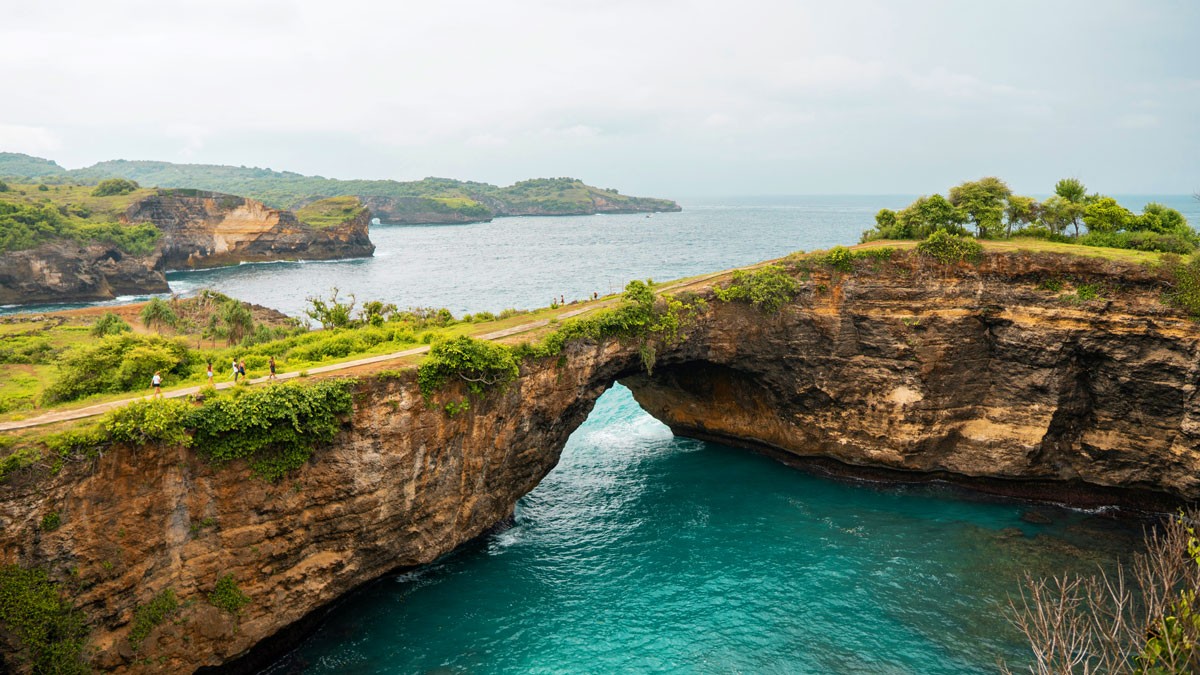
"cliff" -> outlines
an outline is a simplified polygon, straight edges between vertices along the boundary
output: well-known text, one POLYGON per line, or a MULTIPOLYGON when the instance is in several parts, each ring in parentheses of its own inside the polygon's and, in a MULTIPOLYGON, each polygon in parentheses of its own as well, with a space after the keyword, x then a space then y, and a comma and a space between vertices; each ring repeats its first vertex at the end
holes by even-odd
POLYGON ((1200 498, 1200 405, 1196 398, 1200 329, 1181 313, 1160 303, 1165 278, 1158 271, 1105 260, 1015 253, 990 255, 979 265, 943 266, 911 254, 880 264, 858 261, 852 274, 817 265, 794 271, 802 281, 798 295, 773 314, 740 302, 717 301, 702 284, 689 290, 709 300, 676 343, 659 342, 652 375, 645 372, 639 339, 583 340, 569 343, 560 356, 525 361, 515 382, 473 400, 468 411, 449 416, 439 404, 466 395, 453 387, 425 403, 412 370, 360 378, 353 411, 333 441, 279 485, 253 479, 243 463, 215 469, 184 449, 158 445, 114 448, 93 463, 70 463, 56 475, 31 470, 0 485, 0 562, 42 567, 67 585, 92 626, 93 664, 115 672, 182 672, 230 662, 355 587, 396 569, 429 563, 510 516, 514 504, 552 469, 567 438, 613 381, 623 381, 647 410, 682 434, 760 449, 801 462, 820 462, 850 473, 886 471, 893 477, 961 480, 997 492, 1085 503, 1168 504, 1200 498), (168 588, 184 602, 173 618, 154 627, 136 654, 128 639, 134 610, 168 588), (219 577, 230 573, 251 601, 236 617, 205 601, 219 577), (1084 301, 1071 287, 1102 289, 1099 298, 1084 301), (48 533, 38 525, 52 511, 62 524, 48 533))
POLYGON ((299 221, 293 212, 270 208, 254 200, 217 193, 189 190, 162 190, 157 194, 136 202, 125 212, 123 220, 130 223, 147 222, 154 224, 162 233, 157 252, 161 259, 160 266, 168 269, 210 267, 236 263, 288 259, 331 259, 370 256, 376 247, 369 241, 368 231, 371 214, 364 208, 350 219, 332 227, 318 228, 299 221))
MULTIPOLYGON (((42 231, 63 233, 17 251, 6 251, 0 259, 0 304, 104 300, 127 294, 163 293, 169 291, 164 272, 170 269, 210 267, 245 262, 297 259, 328 259, 370 256, 374 250, 368 231, 371 214, 364 208, 357 208, 344 220, 322 226, 300 221, 293 212, 270 208, 257 201, 229 195, 191 190, 139 190, 135 194, 103 198, 91 198, 89 189, 66 186, 44 191, 28 191, 26 197, 0 193, 0 201, 11 200, 19 206, 45 197, 58 209, 35 214, 45 218, 58 218, 59 222, 47 223, 42 231), (121 229, 141 224, 151 224, 153 238, 130 250, 119 241, 121 229)), ((306 207, 306 211, 320 214, 321 201, 306 207)))

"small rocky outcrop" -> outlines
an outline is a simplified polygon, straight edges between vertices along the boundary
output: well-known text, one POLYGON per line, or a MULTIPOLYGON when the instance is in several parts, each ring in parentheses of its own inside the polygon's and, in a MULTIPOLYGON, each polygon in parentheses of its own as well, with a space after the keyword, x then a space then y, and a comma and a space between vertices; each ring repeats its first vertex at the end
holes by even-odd
POLYGON ((29 472, 0 485, 0 562, 42 567, 68 587, 92 624, 92 665, 114 672, 187 672, 244 658, 267 637, 285 635, 306 617, 349 591, 398 568, 427 564, 509 517, 516 502, 552 470, 567 439, 614 380, 624 382, 648 411, 682 434, 771 452, 788 460, 823 463, 853 474, 958 480, 997 492, 1080 503, 1169 504, 1200 499, 1200 327, 1160 301, 1163 279, 1151 270, 1090 259, 1003 253, 976 265, 941 266, 914 256, 845 274, 828 269, 812 270, 796 298, 774 314, 712 298, 676 344, 659 344, 653 374, 646 374, 639 340, 575 341, 558 357, 524 362, 519 379, 472 402, 468 411, 450 416, 440 404, 466 395, 452 388, 426 402, 411 371, 362 378, 356 386, 354 411, 332 443, 318 449, 310 463, 275 485, 253 478, 244 463, 216 469, 182 448, 158 445, 114 448, 93 463, 69 464, 56 474, 29 472), (134 611, 169 588, 182 600, 180 609, 135 647, 128 641, 134 611), (209 604, 207 594, 228 574, 251 601, 235 615, 209 604), (1101 288, 1100 298, 1085 301, 1069 291, 1072 282, 1101 288), (38 526, 51 511, 61 524, 50 532, 38 526), (1045 279, 1061 280, 1067 290, 1045 291, 1045 279))

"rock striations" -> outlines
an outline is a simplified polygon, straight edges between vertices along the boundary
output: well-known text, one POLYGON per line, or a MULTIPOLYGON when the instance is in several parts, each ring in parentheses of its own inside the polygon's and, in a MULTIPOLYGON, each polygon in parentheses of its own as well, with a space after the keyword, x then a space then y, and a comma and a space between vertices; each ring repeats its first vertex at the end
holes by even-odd
POLYGON ((56 240, 28 250, 5 253, 0 259, 0 304, 104 300, 127 294, 163 293, 169 291, 164 272, 171 269, 210 267, 247 262, 298 259, 328 259, 369 256, 375 251, 368 234, 370 213, 363 208, 354 218, 332 227, 314 227, 299 221, 292 212, 269 208, 256 201, 230 195, 192 190, 162 190, 131 205, 120 220, 125 223, 149 222, 162 231, 154 251, 143 256, 129 254, 112 245, 56 240))
POLYGON ((617 379, 630 386, 641 405, 677 432, 838 466, 849 472, 888 470, 898 476, 959 478, 1003 492, 1026 494, 1031 485, 1060 500, 1194 500, 1200 496, 1200 406, 1196 392, 1200 328, 1159 301, 1159 279, 1145 269, 1097 260, 992 254, 979 266, 944 267, 912 257, 850 274, 815 270, 795 299, 776 313, 712 299, 676 345, 659 345, 653 375, 644 373, 638 343, 614 340, 571 343, 561 357, 525 363, 516 382, 473 402, 469 411, 452 416, 423 400, 412 371, 360 378, 354 411, 333 443, 319 449, 310 464, 276 485, 253 479, 243 464, 216 468, 175 447, 116 448, 91 465, 71 464, 56 475, 22 475, 0 486, 0 562, 42 567, 69 585, 91 623, 93 666, 113 672, 186 672, 236 661, 267 637, 285 635, 302 619, 347 592, 392 570, 429 563, 509 517, 515 504, 555 466, 564 443, 606 389, 617 379), (128 639, 135 609, 169 588, 184 602, 176 617, 153 628, 136 650, 128 639), (205 600, 222 575, 231 575, 251 602, 235 616, 205 600), (1038 281, 1059 276, 1104 287, 1103 299, 1086 301, 1039 288, 1038 281), (47 533, 37 526, 48 512, 60 514, 61 526, 47 533))

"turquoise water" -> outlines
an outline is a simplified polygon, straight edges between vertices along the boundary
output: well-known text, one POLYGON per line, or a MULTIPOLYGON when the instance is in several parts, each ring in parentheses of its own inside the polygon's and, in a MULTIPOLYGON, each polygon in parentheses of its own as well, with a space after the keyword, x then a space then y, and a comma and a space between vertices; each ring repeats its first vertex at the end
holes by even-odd
POLYGON ((743 450, 680 438, 639 409, 626 389, 618 385, 600 400, 588 421, 573 435, 557 468, 517 506, 514 525, 424 568, 377 582, 340 605, 305 643, 271 669, 273 673, 547 673, 686 672, 711 673, 995 673, 997 657, 1023 664, 1021 642, 999 613, 1024 570, 1048 574, 1109 562, 1136 542, 1136 527, 1077 512, 988 500, 944 486, 901 486, 842 481, 812 476, 743 450), (1019 517, 1031 507, 1053 517, 1053 525, 1030 525, 1019 517))

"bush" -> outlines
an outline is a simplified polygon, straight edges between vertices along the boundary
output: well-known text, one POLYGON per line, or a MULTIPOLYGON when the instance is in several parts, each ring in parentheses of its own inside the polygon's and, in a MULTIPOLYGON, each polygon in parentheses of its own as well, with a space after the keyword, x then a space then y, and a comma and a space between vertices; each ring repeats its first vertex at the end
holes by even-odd
POLYGON ((139 444, 150 442, 188 446, 192 440, 183 426, 192 408, 188 403, 178 399, 153 399, 142 401, 136 401, 112 410, 103 417, 101 424, 111 441, 139 444))
POLYGON ((142 322, 146 327, 151 328, 157 324, 160 329, 164 325, 174 327, 178 324, 179 318, 170 304, 160 298, 152 298, 143 308, 140 313, 140 317, 142 322))
MULTIPOLYGON (((735 270, 729 283, 723 288, 714 286, 714 292, 718 299, 726 302, 737 301, 747 302, 767 313, 774 313, 794 297, 799 288, 799 283, 778 266, 770 265, 751 272, 743 270, 735 270)), ((849 250, 842 248, 846 255, 838 254, 835 265, 850 264, 849 250)))
POLYGON ((71 602, 60 594, 57 584, 50 581, 42 569, 25 569, 15 565, 0 566, 0 626, 17 638, 21 655, 35 673, 51 673, 66 675, 88 673, 88 666, 81 660, 89 630, 81 613, 73 608, 71 602))
POLYGON ((465 336, 461 336, 448 340, 436 342, 431 349, 428 356, 418 368, 418 382, 423 395, 429 397, 451 379, 461 379, 472 393, 482 394, 484 389, 509 382, 517 377, 519 370, 513 351, 504 345, 465 336))
POLYGON ((46 363, 55 351, 48 337, 40 335, 13 335, 4 337, 0 344, 0 363, 25 364, 46 363))
POLYGON ((1170 271, 1175 281, 1174 288, 1167 294, 1167 298, 1170 303, 1187 311, 1193 318, 1200 319, 1200 256, 1194 256, 1187 264, 1174 263, 1171 267, 1170 271))
POLYGON ((250 598, 241 591, 232 574, 228 574, 221 577, 215 585, 214 589, 208 596, 209 603, 216 607, 236 616, 240 615, 242 608, 251 603, 250 598))
POLYGON ((148 388, 152 374, 157 370, 182 377, 187 376, 192 354, 180 339, 171 340, 156 335, 146 336, 122 333, 105 337, 94 344, 79 347, 67 353, 60 361, 58 378, 43 394, 44 402, 51 403, 69 401, 99 393, 127 391, 148 388))
POLYGON ((1081 236, 1078 240, 1079 244, 1090 246, 1098 246, 1186 255, 1192 252, 1197 248, 1193 240, 1182 234, 1169 233, 1165 234, 1148 231, 1124 232, 1090 232, 1081 236))
POLYGON ((945 231, 936 231, 917 245, 918 252, 935 259, 943 264, 950 264, 958 262, 976 262, 982 257, 983 249, 982 245, 972 239, 960 236, 952 235, 945 231))
POLYGON ((330 442, 340 428, 339 417, 352 412, 351 379, 328 379, 309 384, 285 383, 219 395, 188 415, 185 426, 194 429, 193 443, 202 455, 217 464, 245 458, 255 474, 269 481, 275 481, 307 462, 311 456, 314 444, 330 442))
POLYGON ((123 333, 131 332, 131 326, 116 314, 111 312, 107 312, 91 327, 91 335, 97 337, 101 337, 123 333))
POLYGON ((178 609, 179 605, 173 589, 165 589, 148 603, 137 608, 134 613, 133 624, 128 637, 130 644, 135 652, 139 650, 142 643, 154 628, 159 625, 178 609))
POLYGON ((114 178, 101 181, 93 191, 92 195, 98 197, 103 197, 128 194, 138 189, 139 185, 134 181, 121 178, 114 178))

